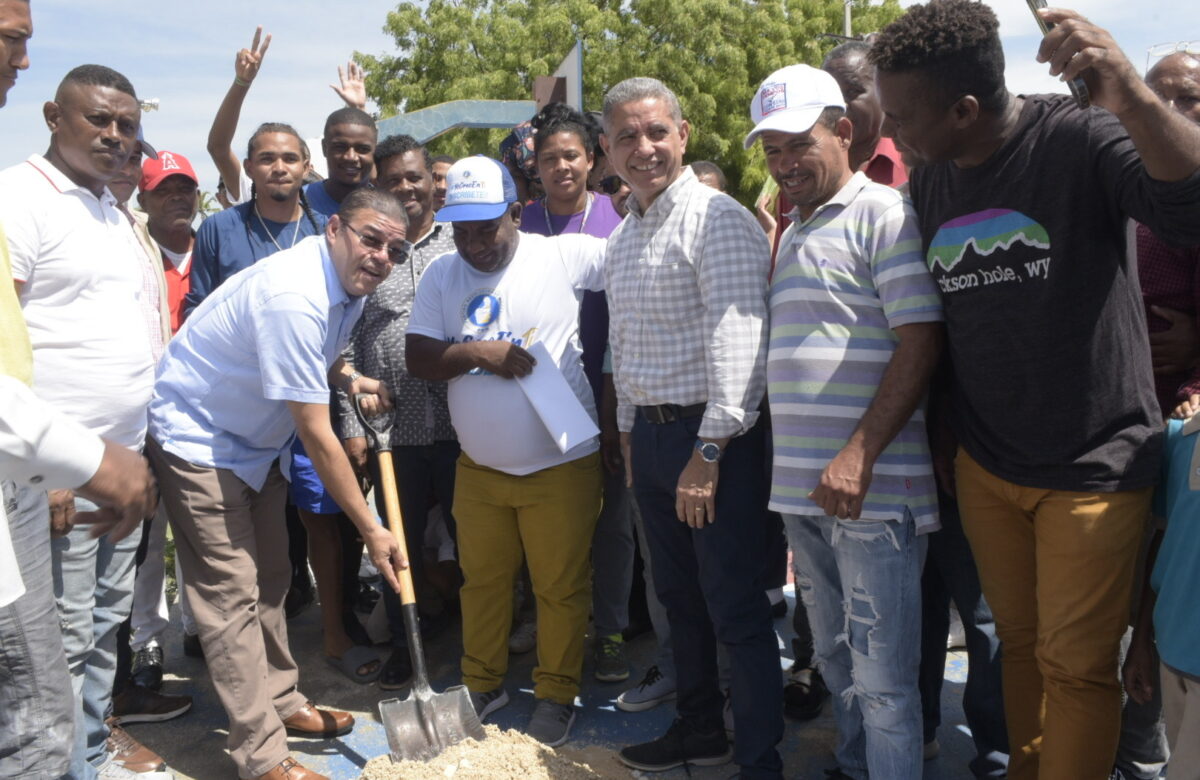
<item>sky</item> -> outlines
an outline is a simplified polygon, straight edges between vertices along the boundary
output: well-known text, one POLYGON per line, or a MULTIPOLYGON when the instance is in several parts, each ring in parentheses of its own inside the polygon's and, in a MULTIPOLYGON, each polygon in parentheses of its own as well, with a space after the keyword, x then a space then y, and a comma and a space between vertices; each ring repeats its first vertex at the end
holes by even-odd
MULTIPOLYGON (((319 137, 325 116, 343 104, 328 85, 337 83, 337 68, 356 51, 374 54, 394 53, 394 42, 381 29, 396 0, 362 0, 336 5, 324 0, 107 0, 32 0, 35 34, 30 43, 31 69, 21 73, 0 116, 0 168, 46 150, 48 135, 40 111, 70 67, 89 62, 108 65, 128 76, 141 98, 159 98, 161 108, 142 116, 146 137, 156 148, 182 153, 194 163, 204 189, 213 190, 217 175, 204 147, 212 118, 231 81, 236 51, 249 45, 257 24, 273 35, 272 44, 244 107, 234 149, 242 155, 251 130, 263 121, 289 121, 307 138, 319 137)), ((1145 4, 1122 0, 1080 0, 1075 8, 1112 33, 1140 73, 1145 69, 1147 47, 1167 41, 1200 39, 1200 11, 1193 0, 1157 0, 1145 4)), ((1023 0, 989 0, 998 13, 1006 53, 1008 85, 1015 92, 1066 91, 1034 58, 1040 35, 1023 0)))

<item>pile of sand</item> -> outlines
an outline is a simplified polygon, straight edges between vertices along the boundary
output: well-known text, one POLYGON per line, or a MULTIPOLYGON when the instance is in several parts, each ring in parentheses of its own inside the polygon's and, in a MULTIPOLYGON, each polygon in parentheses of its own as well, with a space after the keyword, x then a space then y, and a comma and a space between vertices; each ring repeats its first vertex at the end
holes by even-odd
POLYGON ((598 754, 594 751, 554 750, 523 733, 515 731, 502 731, 494 725, 486 725, 487 739, 482 742, 469 739, 453 746, 429 762, 395 762, 387 755, 369 760, 359 780, 608 780, 631 777, 629 771, 621 769, 610 755, 598 754))

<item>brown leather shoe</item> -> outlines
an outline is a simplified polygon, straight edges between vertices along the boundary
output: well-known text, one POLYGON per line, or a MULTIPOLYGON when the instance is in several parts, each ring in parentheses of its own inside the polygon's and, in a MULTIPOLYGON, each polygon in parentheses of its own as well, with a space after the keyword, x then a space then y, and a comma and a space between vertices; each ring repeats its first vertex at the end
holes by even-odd
POLYGON ((308 701, 301 709, 283 721, 288 733, 294 736, 314 738, 330 738, 350 733, 354 724, 354 719, 351 714, 343 711, 318 709, 312 701, 308 701))
POLYGON ((107 740, 107 748, 109 752, 114 754, 113 758, 114 762, 135 773, 157 772, 165 770, 166 764, 162 758, 136 740, 133 736, 110 720, 110 734, 107 740))
POLYGON ((329 780, 328 777, 309 770, 289 756, 266 773, 257 776, 254 780, 329 780))

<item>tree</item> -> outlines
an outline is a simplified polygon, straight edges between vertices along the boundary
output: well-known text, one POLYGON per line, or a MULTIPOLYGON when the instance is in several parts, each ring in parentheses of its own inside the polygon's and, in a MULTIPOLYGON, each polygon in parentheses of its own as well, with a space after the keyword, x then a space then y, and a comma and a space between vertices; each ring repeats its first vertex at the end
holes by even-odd
MULTIPOLYGON (((432 0, 425 6, 405 1, 389 14, 384 28, 396 39, 396 56, 357 55, 367 72, 367 90, 386 116, 456 99, 529 99, 535 76, 548 75, 578 38, 584 42, 584 105, 598 111, 607 88, 630 76, 650 76, 661 79, 677 93, 693 131, 687 159, 713 159, 725 169, 732 194, 749 205, 766 177, 759 150, 743 151, 742 140, 751 128, 748 105, 759 83, 774 69, 801 61, 816 65, 835 42, 820 34, 842 30, 843 0, 443 0, 432 0)), ((438 152, 462 155, 479 152, 493 154, 507 131, 462 131, 439 138, 431 146, 438 152)), ((902 12, 897 0, 871 5, 865 0, 852 0, 855 32, 875 32, 902 12)))

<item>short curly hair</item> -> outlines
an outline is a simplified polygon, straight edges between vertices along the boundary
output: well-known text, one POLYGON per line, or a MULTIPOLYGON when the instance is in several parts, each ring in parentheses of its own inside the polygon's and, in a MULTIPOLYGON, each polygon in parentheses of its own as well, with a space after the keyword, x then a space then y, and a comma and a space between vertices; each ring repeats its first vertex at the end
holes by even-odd
POLYGON ((999 22, 991 8, 978 0, 931 0, 924 4, 910 7, 905 14, 884 29, 874 41, 869 54, 870 61, 883 73, 917 71, 926 75, 948 104, 966 95, 975 96, 984 112, 997 113, 1007 106, 1008 94, 1004 79, 1005 62, 999 34, 999 22))

